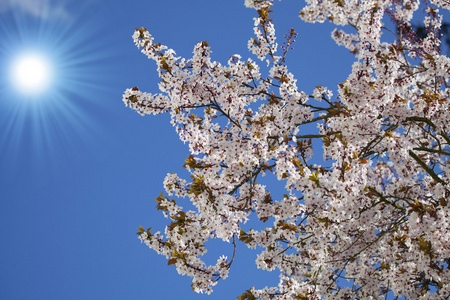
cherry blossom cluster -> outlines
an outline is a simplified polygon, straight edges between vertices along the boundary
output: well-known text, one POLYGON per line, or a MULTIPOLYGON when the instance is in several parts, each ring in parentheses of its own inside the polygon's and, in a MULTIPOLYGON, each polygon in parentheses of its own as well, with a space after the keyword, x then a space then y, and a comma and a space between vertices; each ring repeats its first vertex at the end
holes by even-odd
MULTIPOLYGON (((145 93, 136 87, 125 90, 123 103, 142 115, 168 113, 181 140, 189 145, 190 154, 183 165, 191 177, 186 180, 171 172, 164 181, 165 192, 156 198, 157 206, 170 221, 163 233, 140 227, 138 234, 141 241, 167 258, 180 274, 191 276, 193 291, 210 293, 220 278, 226 278, 236 255, 236 244, 240 242, 259 252, 255 261, 258 268, 278 273, 280 281, 277 287, 251 288, 241 294, 238 299, 380 299, 392 295, 409 299, 448 299, 450 295, 450 189, 449 185, 450 129, 450 59, 440 51, 441 9, 450 9, 449 1, 377 0, 309 0, 299 15, 306 22, 330 22, 345 27, 333 31, 332 38, 356 56, 351 72, 333 91, 319 84, 310 94, 297 88, 297 82, 283 59, 292 47, 277 47, 274 24, 270 18, 273 1, 245 0, 245 5, 258 11, 253 23, 255 36, 248 41, 248 49, 257 59, 266 62, 268 71, 265 75, 255 61, 234 54, 225 65, 211 60, 208 42, 200 42, 194 47, 192 59, 177 57, 175 51, 156 42, 146 28, 137 28, 133 36, 134 42, 147 57, 155 61, 160 79, 158 94, 145 93), (220 239, 230 245, 232 257, 220 256, 212 266, 202 259, 207 250, 205 244, 209 239, 220 239), (282 198, 274 199, 269 189, 257 179, 269 173, 274 175, 286 192, 282 198), (412 30, 411 21, 421 16, 428 32, 425 38, 421 38, 412 30), (190 200, 194 208, 186 211, 178 204, 182 198, 190 200), (322 164, 312 163, 311 157, 323 154, 322 164), (382 34, 396 36, 395 42, 384 42, 382 34), (387 29, 385 20, 390 20, 399 32, 387 29), (256 223, 261 230, 248 229, 247 222, 256 223), (322 149, 313 147, 313 139, 322 141, 322 149)), ((291 45, 295 32, 291 31, 287 44, 291 45)))

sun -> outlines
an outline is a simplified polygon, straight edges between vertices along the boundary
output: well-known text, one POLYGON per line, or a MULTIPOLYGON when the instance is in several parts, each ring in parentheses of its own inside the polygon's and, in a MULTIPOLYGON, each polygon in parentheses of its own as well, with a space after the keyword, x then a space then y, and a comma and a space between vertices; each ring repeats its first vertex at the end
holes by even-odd
POLYGON ((15 90, 25 95, 38 95, 49 89, 52 79, 52 70, 50 62, 44 55, 37 53, 24 53, 15 58, 11 65, 11 79, 15 90))
MULTIPOLYGON (((105 108, 105 94, 110 92, 116 69, 110 62, 119 57, 114 46, 110 47, 113 35, 108 29, 108 25, 100 20, 88 2, 98 1, 83 1, 79 11, 70 11, 66 14, 60 15, 61 9, 51 13, 54 7, 49 4, 71 1, 5 0, 7 6, 15 7, 16 2, 30 3, 30 7, 39 2, 43 10, 43 16, 31 15, 24 10, 14 9, 6 12, 1 10, 4 0, 0 0, 0 151, 9 163, 34 165, 40 172, 49 168, 59 155, 79 155, 78 151, 71 152, 85 143, 94 144, 103 133, 98 130, 98 116, 93 114, 100 108, 105 108), (108 32, 99 39, 98 32, 108 32)), ((5 165, 0 158, 0 169, 5 165)))

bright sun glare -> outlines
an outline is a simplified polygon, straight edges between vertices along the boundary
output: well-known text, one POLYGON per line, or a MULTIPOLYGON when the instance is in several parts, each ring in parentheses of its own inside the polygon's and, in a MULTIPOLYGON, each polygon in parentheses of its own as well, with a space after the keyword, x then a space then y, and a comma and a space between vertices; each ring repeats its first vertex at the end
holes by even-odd
POLYGON ((51 68, 49 63, 46 58, 38 54, 25 54, 18 57, 12 64, 12 78, 13 84, 17 90, 24 94, 31 95, 36 95, 41 93, 48 88, 51 80, 51 68))

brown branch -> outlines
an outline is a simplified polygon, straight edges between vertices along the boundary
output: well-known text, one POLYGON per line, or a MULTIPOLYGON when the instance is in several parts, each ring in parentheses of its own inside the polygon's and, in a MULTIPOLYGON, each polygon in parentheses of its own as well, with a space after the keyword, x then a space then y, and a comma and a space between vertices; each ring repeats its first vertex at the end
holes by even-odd
POLYGON ((409 154, 425 171, 436 181, 444 185, 446 185, 446 182, 441 179, 427 164, 423 161, 411 150, 408 150, 409 154))

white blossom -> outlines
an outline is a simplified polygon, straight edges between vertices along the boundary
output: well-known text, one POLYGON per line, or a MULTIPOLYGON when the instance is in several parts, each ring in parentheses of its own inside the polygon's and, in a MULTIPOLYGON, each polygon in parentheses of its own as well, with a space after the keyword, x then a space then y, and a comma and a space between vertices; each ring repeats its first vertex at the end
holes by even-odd
POLYGON ((275 28, 270 18, 272 1, 245 0, 245 6, 256 9, 258 14, 254 19, 254 35, 247 44, 250 54, 269 66, 265 75, 254 60, 234 54, 225 65, 211 60, 211 48, 206 41, 194 46, 192 59, 177 57, 175 51, 157 43, 145 28, 136 29, 133 39, 144 55, 157 62, 160 94, 141 92, 138 87, 126 89, 122 102, 142 115, 168 113, 180 140, 188 144, 190 153, 184 166, 191 179, 184 179, 173 173, 167 175, 164 181, 166 196, 162 192, 156 199, 158 208, 171 221, 162 233, 139 228, 139 240, 158 253, 164 255, 180 274, 192 277, 192 287, 197 292, 211 293, 219 278, 227 278, 237 250, 236 243, 242 243, 257 252, 257 268, 278 273, 280 281, 277 287, 249 288, 239 299, 377 299, 391 294, 408 299, 447 299, 450 295, 450 207, 449 203, 450 109, 449 95, 450 59, 441 52, 438 32, 443 22, 437 6, 449 10, 448 1, 338 0, 308 0, 299 17, 308 22, 330 22, 343 27, 332 32, 332 38, 356 56, 351 72, 334 91, 318 84, 311 93, 299 90, 296 77, 289 70, 276 42, 275 28), (209 239, 221 239, 228 247, 211 266, 201 258, 207 251, 205 244, 209 239), (257 182, 259 177, 272 174, 285 190, 285 195, 277 199, 268 187, 257 182), (384 38, 385 24, 390 18, 402 33, 389 43, 384 38), (425 38, 419 39, 409 23, 421 17, 428 30, 425 38), (309 159, 322 153, 323 164, 312 164, 309 159), (183 197, 192 204, 189 211, 178 204, 183 197), (249 229, 248 221, 258 224, 258 229, 249 229), (425 5, 424 15, 419 12, 421 5, 425 5), (313 139, 322 141, 318 148, 313 139))

